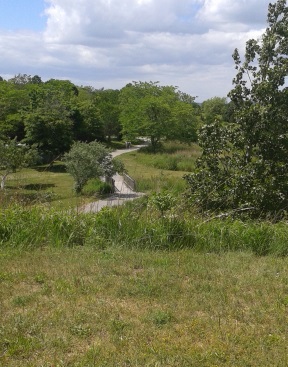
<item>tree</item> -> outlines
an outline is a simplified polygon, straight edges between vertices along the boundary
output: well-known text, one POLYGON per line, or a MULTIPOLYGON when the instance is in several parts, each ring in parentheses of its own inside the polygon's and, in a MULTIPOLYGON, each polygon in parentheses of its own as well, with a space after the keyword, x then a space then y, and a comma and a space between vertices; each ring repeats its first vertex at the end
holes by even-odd
POLYGON ((172 115, 173 127, 171 130, 170 134, 167 134, 167 138, 171 140, 177 140, 181 142, 188 143, 196 142, 198 138, 198 134, 197 131, 199 127, 200 123, 199 108, 193 104, 181 101, 176 101, 176 102, 172 109, 172 115))
POLYGON ((75 85, 68 81, 52 80, 45 83, 35 84, 31 84, 33 88, 29 93, 30 101, 30 105, 22 113, 24 119, 25 131, 25 137, 24 141, 30 144, 37 144, 42 155, 45 161, 50 161, 54 159, 58 156, 69 150, 74 137, 75 113, 77 109, 77 101, 78 90, 75 85))
POLYGON ((81 193, 83 188, 90 178, 99 178, 103 176, 112 177, 119 168, 116 162, 112 158, 112 156, 107 148, 99 142, 94 141, 89 143, 75 142, 72 146, 70 151, 64 155, 63 161, 65 162, 67 172, 71 174, 75 181, 75 189, 77 193, 81 193))
POLYGON ((249 209, 256 215, 281 215, 287 210, 288 202, 288 106, 287 102, 288 90, 284 80, 288 74, 288 11, 285 0, 279 0, 274 4, 270 4, 268 10, 268 26, 260 40, 251 39, 246 44, 245 60, 242 62, 237 48, 234 52, 233 56, 237 73, 233 81, 234 87, 229 94, 234 106, 234 122, 226 123, 217 118, 212 124, 204 126, 200 134, 200 144, 203 149, 203 154, 198 163, 198 170, 193 174, 186 176, 190 189, 190 197, 203 209, 232 209, 238 211, 249 209))
POLYGON ((106 90, 102 90, 95 92, 96 96, 96 103, 99 109, 100 118, 102 123, 104 135, 108 142, 110 142, 112 136, 119 137, 121 131, 121 127, 119 119, 120 112, 119 101, 119 96, 120 92, 117 90, 108 89, 106 90))
POLYGON ((90 142, 95 140, 102 141, 104 140, 103 124, 100 117, 100 112, 96 102, 92 100, 86 100, 78 104, 78 109, 80 116, 81 120, 81 124, 74 124, 75 135, 75 139, 81 141, 90 142))
POLYGON ((0 166, 1 190, 4 190, 6 180, 8 175, 14 172, 18 169, 28 166, 32 164, 36 161, 37 156, 37 152, 35 149, 19 143, 15 139, 6 141, 0 140, 0 152, 1 150, 0 159, 0 166))
POLYGON ((129 84, 120 91, 120 121, 122 125, 122 133, 127 140, 131 140, 138 136, 143 136, 149 138, 151 143, 152 149, 155 150, 163 138, 170 138, 178 135, 177 139, 186 134, 178 134, 180 127, 182 132, 184 127, 194 123, 194 117, 190 121, 188 117, 195 114, 190 99, 185 96, 177 91, 177 87, 171 86, 161 86, 156 82, 133 82, 133 84, 129 84), (184 116, 185 123, 180 122, 184 116))
POLYGON ((23 116, 21 112, 22 111, 29 106, 29 92, 25 86, 23 88, 19 88, 16 84, 5 81, 0 83, 0 96, 1 94, 0 103, 0 136, 4 139, 8 138, 13 139, 17 137, 18 142, 24 138, 24 125, 23 116))
POLYGON ((227 122, 226 113, 228 106, 226 98, 214 97, 212 98, 207 100, 203 102, 201 106, 202 118, 205 124, 212 123, 218 118, 227 122))

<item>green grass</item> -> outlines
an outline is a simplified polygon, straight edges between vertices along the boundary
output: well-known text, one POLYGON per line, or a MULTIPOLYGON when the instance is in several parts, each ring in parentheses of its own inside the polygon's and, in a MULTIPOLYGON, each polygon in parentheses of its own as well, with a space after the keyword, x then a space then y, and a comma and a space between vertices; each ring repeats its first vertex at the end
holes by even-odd
POLYGON ((150 152, 150 147, 141 148, 140 153, 146 153, 139 156, 139 161, 147 165, 151 166, 155 168, 174 171, 180 171, 191 172, 195 167, 195 163, 196 159, 200 156, 201 150, 199 146, 194 143, 190 145, 181 143, 171 142, 165 142, 156 154, 150 152))
POLYGON ((247 251, 259 256, 267 255, 286 256, 288 252, 288 225, 284 222, 274 223, 266 222, 226 220, 216 219, 206 222, 196 217, 190 212, 184 211, 182 207, 165 210, 162 214, 146 197, 142 199, 117 208, 105 208, 96 214, 85 214, 79 213, 75 210, 71 211, 48 208, 37 206, 27 208, 17 205, 0 211, 0 248, 18 248, 23 250, 47 247, 63 247, 86 246, 92 245, 96 248, 105 249, 112 245, 116 247, 158 250, 174 250, 188 248, 199 252, 224 253, 231 251, 247 251))
MULTIPOLYGON (((102 192, 106 193, 108 189, 94 180, 90 181, 84 189, 82 196, 75 194, 73 178, 67 173, 62 162, 55 162, 52 166, 46 165, 33 168, 24 169, 8 176, 5 191, 0 193, 0 203, 4 206, 14 202, 20 203, 24 205, 32 205, 39 204, 54 208, 64 209, 68 209, 80 207, 84 204, 96 200, 102 192)), ((182 176, 194 167, 195 160, 199 155, 199 148, 195 145, 176 144, 176 143, 164 143, 162 151, 156 154, 151 154, 145 150, 125 154, 118 157, 123 161, 128 172, 137 181, 137 190, 143 192, 160 191, 164 189, 179 193, 184 191, 186 186, 182 176)), ((119 147, 123 147, 123 143, 119 142, 112 142, 119 147)))
POLYGON ((199 254, 189 250, 173 251, 169 252, 130 250, 112 247, 100 251, 92 247, 77 247, 69 249, 56 249, 46 248, 29 252, 6 250, 0 251, 0 365, 9 367, 56 366, 66 367, 113 366, 190 366, 244 366, 287 367, 287 300, 288 258, 258 257, 250 253, 199 254))
POLYGON ((87 202, 91 201, 93 198, 86 195, 78 196, 74 190, 74 183, 73 179, 66 171, 64 165, 60 162, 56 162, 50 167, 46 165, 33 168, 26 168, 8 176, 4 192, 0 192, 0 201, 3 205, 15 202, 25 205, 41 204, 50 207, 62 209, 75 208, 80 206, 87 202))
POLYGON ((169 190, 180 193, 184 191, 186 186, 183 176, 184 174, 193 170, 195 166, 195 162, 200 153, 200 149, 197 145, 193 144, 191 146, 184 144, 177 144, 169 142, 171 143, 165 143, 161 151, 155 154, 150 153, 146 148, 119 156, 119 158, 124 164, 129 174, 136 182, 138 191, 143 192, 159 191, 164 190, 169 190))

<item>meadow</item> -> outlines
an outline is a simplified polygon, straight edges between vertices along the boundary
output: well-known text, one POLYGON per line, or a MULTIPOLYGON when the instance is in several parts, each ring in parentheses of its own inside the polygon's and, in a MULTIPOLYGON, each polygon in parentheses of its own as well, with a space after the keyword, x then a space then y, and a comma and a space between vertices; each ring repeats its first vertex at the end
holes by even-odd
POLYGON ((186 171, 169 169, 168 162, 180 155, 189 157, 192 162, 200 152, 196 147, 174 147, 167 145, 166 150, 153 155, 146 151, 132 152, 121 156, 130 174, 148 195, 119 208, 106 208, 95 214, 83 214, 78 210, 82 203, 97 198, 98 193, 92 194, 94 186, 90 183, 89 195, 75 196, 72 192, 73 182, 60 165, 51 172, 42 169, 24 170, 16 174, 7 183, 7 189, 1 194, 0 231, 0 367, 74 367, 183 366, 226 367, 287 366, 288 248, 288 227, 286 222, 255 221, 226 218, 201 217, 186 203, 182 175, 194 167, 185 163, 186 171), (158 205, 157 198, 168 202, 164 209, 158 205), (32 200, 23 200, 32 193, 38 197, 32 200), (51 191, 53 195, 47 201, 44 196, 51 191))
POLYGON ((0 365, 10 367, 43 366, 47 367, 140 366, 208 366, 287 366, 287 293, 288 265, 287 258, 259 257, 248 252, 215 254, 211 253, 196 253, 190 250, 169 251, 133 250, 110 247, 102 251, 88 246, 69 248, 43 248, 32 251, 1 251, 0 264, 0 297, 1 301, 0 328, 0 365))
POLYGON ((193 171, 196 159, 200 156, 201 151, 198 145, 194 144, 190 145, 172 142, 167 142, 156 154, 151 152, 145 147, 137 151, 132 152, 119 156, 119 158, 124 164, 129 173, 137 183, 137 190, 141 192, 146 192, 150 193, 154 191, 158 192, 162 190, 168 190, 179 194, 185 190, 185 182, 182 177, 185 173, 193 171))

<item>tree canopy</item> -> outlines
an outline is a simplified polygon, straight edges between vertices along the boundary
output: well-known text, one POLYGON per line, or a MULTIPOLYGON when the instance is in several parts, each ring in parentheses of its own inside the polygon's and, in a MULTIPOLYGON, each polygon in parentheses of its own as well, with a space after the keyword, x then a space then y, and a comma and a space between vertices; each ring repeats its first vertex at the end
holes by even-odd
POLYGON ((174 86, 161 86, 156 82, 134 82, 129 84, 120 91, 120 121, 122 125, 122 134, 128 141, 138 136, 148 137, 154 150, 163 138, 172 138, 182 140, 189 135, 192 142, 196 140, 197 120, 196 110, 193 105, 194 99, 186 100, 180 97, 183 97, 174 86))
POLYGON ((274 4, 270 4, 268 9, 267 28, 260 40, 251 39, 247 41, 245 56, 242 62, 238 49, 234 51, 233 57, 235 62, 236 75, 233 81, 234 86, 229 95, 234 107, 234 117, 232 122, 228 123, 218 118, 211 124, 204 125, 200 133, 200 144, 203 149, 203 154, 198 163, 197 171, 190 175, 186 176, 190 189, 190 197, 204 210, 216 209, 251 210, 254 214, 279 216, 287 210, 288 198, 288 90, 286 82, 288 71, 288 11, 285 0, 279 0, 274 4))

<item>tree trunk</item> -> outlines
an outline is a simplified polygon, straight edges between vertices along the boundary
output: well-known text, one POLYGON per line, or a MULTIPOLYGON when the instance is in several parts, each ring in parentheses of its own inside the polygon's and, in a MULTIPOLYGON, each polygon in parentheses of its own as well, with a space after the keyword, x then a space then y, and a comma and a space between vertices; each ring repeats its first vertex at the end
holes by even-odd
POLYGON ((3 175, 1 177, 1 186, 0 184, 1 190, 4 190, 6 178, 7 178, 7 174, 3 175))

